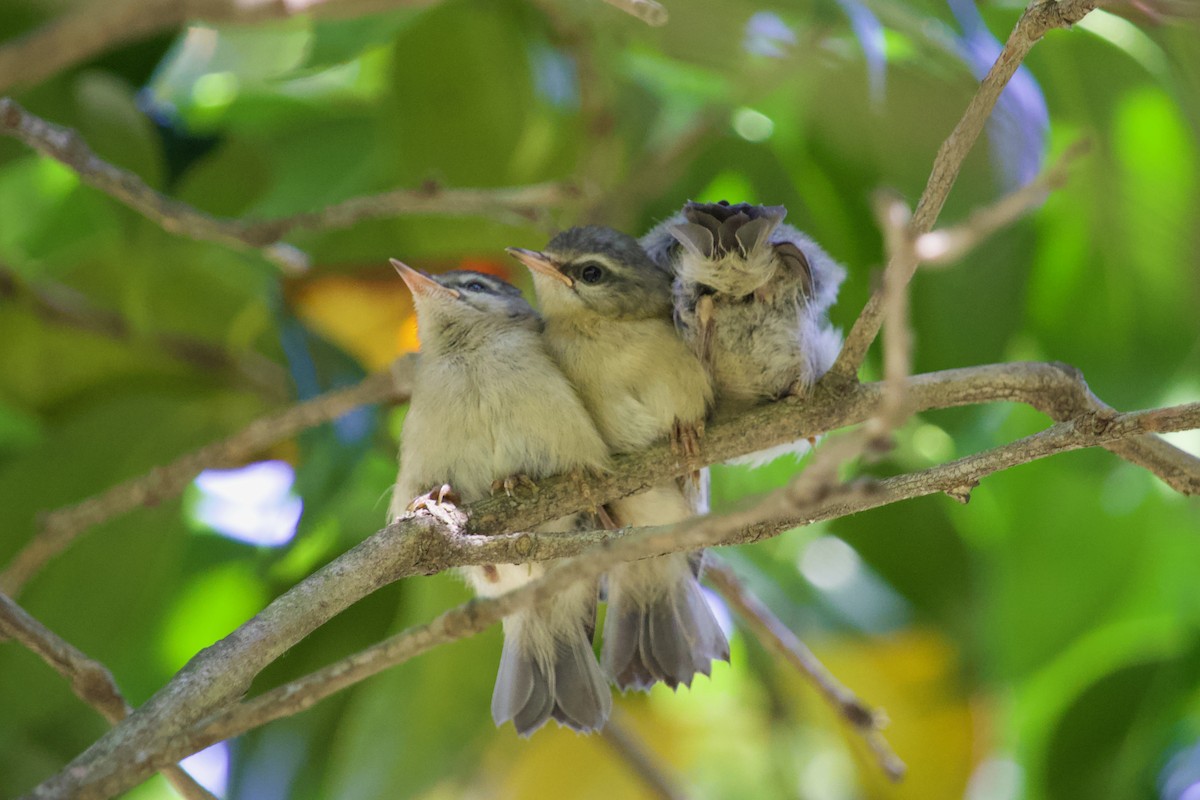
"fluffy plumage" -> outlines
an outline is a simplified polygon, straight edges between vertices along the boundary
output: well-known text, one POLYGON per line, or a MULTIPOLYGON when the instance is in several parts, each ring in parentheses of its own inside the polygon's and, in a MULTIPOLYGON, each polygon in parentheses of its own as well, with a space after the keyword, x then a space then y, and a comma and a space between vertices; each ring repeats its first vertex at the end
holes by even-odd
MULTIPOLYGON (((514 287, 492 276, 462 270, 428 278, 400 272, 413 289, 422 346, 409 411, 401 435, 400 468, 388 519, 398 518, 415 495, 448 482, 467 503, 486 497, 494 481, 522 473, 534 479, 581 468, 604 468, 608 450, 578 396, 545 349, 538 316, 514 287)), ((592 649, 598 587, 581 583, 561 595, 550 607, 515 613, 504 620, 505 640, 491 708, 497 726, 511 719, 520 735, 529 735, 551 718, 580 732, 601 728, 611 709, 611 696, 592 649)), ((541 576, 545 564, 470 567, 462 572, 479 596, 495 596, 541 576)), ((565 531, 577 525, 594 527, 592 520, 576 515, 542 525, 541 531, 565 531)))
MULTIPOLYGON (((543 252, 509 249, 530 268, 546 325, 545 337, 551 353, 577 389, 612 452, 635 452, 669 435, 680 424, 693 427, 702 424, 713 396, 704 368, 676 334, 671 321, 671 277, 654 265, 633 238, 603 227, 573 228, 554 237, 543 252)), ((697 671, 708 675, 712 659, 728 659, 728 645, 700 590, 692 560, 684 553, 620 566, 607 576, 608 604, 601 659, 606 670, 621 688, 645 689, 657 681, 689 685, 697 671)), ((657 525, 680 521, 706 509, 703 494, 673 480, 610 505, 615 520, 622 525, 657 525)))
MULTIPOLYGON (((786 208, 721 203, 715 204, 688 203, 681 212, 644 235, 640 243, 658 266, 674 275, 674 312, 678 331, 712 376, 719 409, 732 411, 786 396, 802 396, 832 365, 842 345, 841 333, 826 318, 846 271, 805 234, 783 223, 786 208)), ((786 452, 802 452, 808 448, 806 440, 749 456, 739 462, 762 463, 786 452)))

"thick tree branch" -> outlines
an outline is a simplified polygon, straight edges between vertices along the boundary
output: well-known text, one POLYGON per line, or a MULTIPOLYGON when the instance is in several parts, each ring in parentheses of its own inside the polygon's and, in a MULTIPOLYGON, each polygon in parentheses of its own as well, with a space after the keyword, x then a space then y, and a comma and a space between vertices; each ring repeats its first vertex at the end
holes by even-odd
MULTIPOLYGON (((119 690, 111 673, 103 664, 91 658, 47 628, 5 594, 0 593, 0 632, 25 646, 69 682, 72 690, 79 699, 95 709, 111 724, 116 724, 130 714, 131 708, 119 690)), ((162 767, 164 776, 185 800, 215 800, 214 796, 196 782, 179 766, 172 764, 162 767)))
POLYGON ((789 663, 811 682, 820 694, 861 737, 873 754, 881 769, 888 778, 897 782, 902 779, 907 769, 904 763, 894 752, 881 733, 887 718, 868 707, 830 673, 805 644, 764 604, 749 590, 730 567, 721 560, 714 558, 706 566, 705 577, 738 613, 761 644, 789 663))
MULTIPOLYGON (((1022 15, 992 67, 981 83, 959 122, 939 150, 930 176, 909 226, 913 236, 918 237, 932 230, 967 155, 975 143, 1003 90, 1035 43, 1050 29, 1071 27, 1099 4, 1099 0, 1033 0, 1022 15)), ((852 328, 831 372, 845 380, 853 379, 880 329, 884 314, 884 288, 874 292, 852 328)), ((885 288, 889 279, 887 272, 892 272, 898 282, 907 284, 916 268, 916 262, 904 259, 889 263, 884 278, 885 288)))
POLYGON ((259 419, 233 436, 205 446, 151 472, 112 487, 79 503, 50 512, 42 521, 37 534, 13 559, 0 576, 0 590, 15 596, 29 579, 48 561, 90 528, 142 506, 154 504, 179 494, 203 469, 234 466, 257 453, 304 430, 332 420, 362 405, 403 401, 409 394, 415 356, 399 359, 390 371, 371 375, 355 386, 334 391, 259 419))
MULTIPOLYGON (((1124 414, 1087 409, 1044 431, 1008 445, 928 470, 867 485, 830 486, 838 459, 827 457, 837 449, 827 444, 791 486, 770 495, 751 510, 693 520, 676 526, 629 531, 542 535, 519 533, 493 537, 463 536, 465 517, 453 508, 438 517, 425 513, 388 526, 283 595, 248 623, 199 655, 120 728, 106 736, 38 790, 36 797, 100 797, 133 785, 157 760, 129 768, 130 753, 165 747, 163 758, 175 759, 244 730, 299 711, 345 687, 440 644, 478 632, 512 612, 557 593, 570 582, 598 575, 621 561, 709 546, 761 540, 801 524, 841 516, 903 499, 941 492, 960 497, 988 474, 1058 452, 1113 443, 1142 434, 1200 427, 1200 402, 1183 406, 1124 414), (581 554, 551 569, 543 579, 496 599, 477 600, 309 676, 201 721, 245 692, 254 676, 304 636, 361 597, 402 576, 436 572, 456 565, 541 560, 581 554)), ((1026 364, 958 371, 914 378, 911 389, 915 405, 974 371, 974 382, 959 387, 962 404, 982 386, 1008 400, 1037 389, 1056 410, 1080 405, 1080 399, 1063 396, 1087 391, 1077 376, 1052 365, 1026 364), (1066 378, 1056 387, 1055 373, 1066 378)), ((484 516, 485 507, 516 502, 513 518, 531 517, 531 521, 483 524, 508 532, 578 509, 584 504, 578 492, 523 509, 520 500, 498 497, 473 505, 471 517, 484 516)), ((708 463, 764 448, 758 430, 737 420, 714 424, 709 432, 716 445, 705 450, 700 459, 708 463)), ((616 473, 599 481, 591 489, 591 502, 604 502, 647 486, 648 481, 616 473)), ((770 407, 782 416, 808 417, 807 409, 777 403, 770 407)), ((671 459, 657 478, 692 469, 671 459)), ((645 461, 654 462, 667 447, 648 450, 645 461)), ((794 429, 768 443, 796 440, 794 429)), ((551 487, 571 485, 571 478, 548 482, 551 487)), ((638 458, 623 466, 636 471, 638 458)))
POLYGON ((293 272, 308 268, 308 256, 280 239, 296 229, 328 230, 347 227, 364 220, 405 215, 483 216, 510 223, 522 224, 539 221, 546 210, 577 200, 580 194, 575 187, 560 183, 546 183, 522 187, 486 189, 447 189, 432 183, 417 189, 395 191, 350 199, 317 211, 264 220, 243 220, 215 217, 148 187, 137 175, 101 160, 76 131, 49 122, 31 113, 10 98, 0 98, 0 134, 15 137, 43 155, 56 159, 77 173, 82 180, 150 219, 168 232, 201 240, 213 241, 239 249, 259 250, 268 259, 293 272))
MULTIPOLYGON (((160 502, 179 493, 204 469, 232 465, 300 431, 336 418, 359 404, 401 401, 407 396, 414 356, 399 360, 391 372, 371 376, 355 388, 339 390, 258 420, 240 432, 77 504, 47 514, 40 531, 0 575, 0 588, 14 595, 38 569, 90 527, 146 504, 160 502)), ((945 371, 913 377, 909 386, 914 412, 996 401, 1024 402, 1059 422, 1084 413, 1111 414, 1113 410, 1093 395, 1077 370, 1064 364, 1012 363, 945 371)), ((881 384, 836 385, 815 391, 801 406, 788 403, 769 405, 746 412, 737 422, 712 424, 701 447, 709 464, 754 450, 747 443, 761 443, 761 447, 819 434, 866 420, 881 401, 881 384)), ((495 497, 472 508, 471 532, 492 533, 525 529, 577 509, 582 485, 576 480, 564 478, 543 482, 536 496, 495 497)), ((1200 460, 1159 438, 1150 436, 1107 443, 1105 448, 1150 471, 1182 494, 1200 494, 1200 460)), ((617 457, 613 474, 586 488, 598 503, 648 487, 680 466, 668 447, 657 447, 639 455, 617 457)), ((521 547, 531 546, 532 539, 524 539, 521 547)))

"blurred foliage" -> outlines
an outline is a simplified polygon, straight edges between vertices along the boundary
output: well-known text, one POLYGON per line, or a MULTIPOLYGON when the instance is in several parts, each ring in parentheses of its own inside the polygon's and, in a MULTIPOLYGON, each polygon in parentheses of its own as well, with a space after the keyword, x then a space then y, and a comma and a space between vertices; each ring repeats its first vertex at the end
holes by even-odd
MULTIPOLYGON (((264 216, 314 209, 347 197, 430 181, 470 188, 578 179, 596 202, 557 213, 558 224, 594 218, 640 233, 689 198, 776 202, 851 270, 834 318, 848 326, 865 300, 882 255, 867 199, 881 185, 918 197, 936 151, 973 92, 978 53, 994 49, 1020 13, 1011 3, 874 0, 672 3, 670 24, 652 30, 597 0, 453 0, 359 19, 189 30, 126 46, 17 95, 35 113, 80 130, 100 155, 211 214, 264 216)), ((696 797, 1182 800, 1200 779, 1200 507, 1110 454, 1088 450, 989 477, 966 506, 931 497, 801 530, 728 554, 748 582, 852 689, 889 712, 888 736, 911 769, 905 784, 888 786, 859 742, 799 677, 738 630, 731 664, 689 690, 621 698, 617 713, 696 797)), ((0 564, 29 540, 41 512, 69 504, 235 430, 271 408, 351 381, 417 345, 409 300, 385 261, 393 255, 431 271, 466 265, 524 280, 501 255, 505 245, 539 246, 545 234, 474 219, 405 217, 291 237, 316 258, 311 273, 286 279, 260 257, 170 235, 9 139, 0 143, 0 564), (122 338, 46 315, 41 298, 65 288, 129 326, 122 338), (161 347, 166 334, 229 354, 220 364, 161 347), (235 365, 273 361, 291 379, 280 387, 235 365)), ((942 217, 954 222, 1081 136, 1097 146, 1037 214, 992 238, 956 268, 919 275, 912 288, 918 371, 1014 359, 1060 359, 1081 367, 1100 397, 1126 409, 1200 397, 1200 49, 1194 24, 1170 17, 1186 3, 1118 3, 1036 47, 989 137, 970 157, 942 217)), ((42 572, 21 597, 33 614, 110 668, 133 704, 144 702, 191 655, 227 632, 281 591, 380 526, 401 410, 357 413, 260 456, 292 462, 305 510, 291 544, 267 549, 216 536, 195 519, 196 492, 100 525, 42 572)), ((545 729, 527 742, 492 727, 487 706, 500 644, 497 630, 432 653, 231 744, 226 798, 651 797, 604 740, 545 729)), ((10 643, 0 646, 0 797, 15 795, 60 768, 104 727, 39 660, 10 643)), ((259 677, 255 691, 308 672, 466 598, 458 580, 441 575, 385 588, 320 629, 259 677)), ((901 430, 895 452, 867 470, 882 475, 916 469, 1005 442, 1046 424, 1030 409, 999 405, 928 413, 901 430)), ((783 483, 797 466, 785 460, 760 470, 715 469, 718 508, 783 483)), ((68 7, 52 0, 6 0, 0 38, 12 38, 68 7)), ((171 794, 158 777, 129 795, 144 800, 171 794)), ((1200 452, 1195 433, 1175 440, 1200 452)))

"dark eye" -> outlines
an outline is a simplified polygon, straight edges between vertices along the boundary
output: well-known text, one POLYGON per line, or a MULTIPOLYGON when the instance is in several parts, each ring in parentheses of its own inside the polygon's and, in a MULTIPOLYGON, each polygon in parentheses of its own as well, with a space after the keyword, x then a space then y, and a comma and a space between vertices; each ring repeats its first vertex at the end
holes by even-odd
POLYGON ((475 292, 482 292, 487 290, 485 284, 478 280, 474 280, 465 284, 463 288, 468 291, 475 292))
POLYGON ((588 284, 595 284, 601 281, 604 276, 604 269, 596 263, 588 263, 583 266, 580 271, 580 280, 588 284))

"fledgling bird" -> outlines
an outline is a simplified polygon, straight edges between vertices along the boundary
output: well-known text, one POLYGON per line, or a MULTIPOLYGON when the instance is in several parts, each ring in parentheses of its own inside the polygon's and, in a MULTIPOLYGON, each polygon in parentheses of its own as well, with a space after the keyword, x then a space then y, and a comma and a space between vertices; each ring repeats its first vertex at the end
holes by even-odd
MULTIPOLYGON (((608 446, 614 454, 638 451, 668 436, 685 451, 693 450, 713 395, 704 368, 675 333, 671 319, 671 277, 654 265, 633 238, 606 227, 571 228, 554 237, 543 252, 514 248, 507 250, 532 270, 549 350, 577 389, 608 446)), ((671 686, 690 685, 696 673, 710 674, 713 659, 728 660, 728 644, 698 584, 699 555, 677 554, 623 564, 607 576, 607 610, 600 663, 621 689, 647 689, 660 680, 671 686)), ((642 526, 674 523, 706 511, 703 493, 687 482, 670 481, 609 505, 616 523, 642 526)))
MULTIPOLYGON (((449 483, 465 503, 480 499, 497 489, 572 470, 604 469, 609 452, 579 397, 544 347, 541 320, 515 287, 493 276, 464 270, 429 276, 392 260, 413 295, 421 347, 408 414, 401 433, 400 467, 388 519, 400 517, 411 499, 417 505, 433 501, 417 494, 449 483)), ((497 726, 511 720, 520 735, 529 735, 551 718, 580 732, 599 730, 611 712, 611 693, 591 648, 599 588, 593 583, 581 583, 560 594, 552 605, 518 612, 504 619, 504 644, 492 702, 492 713, 497 726)), ((545 564, 498 565, 464 568, 464 576, 479 596, 493 597, 533 580, 545 572, 545 564)), ((548 522, 537 530, 555 532, 597 526, 586 513, 548 522)))
MULTIPOLYGON (((847 271, 806 235, 783 222, 786 208, 722 203, 714 204, 687 203, 682 211, 648 232, 640 241, 653 261, 674 275, 674 306, 676 323, 681 335, 711 373, 719 411, 734 412, 759 403, 789 396, 801 397, 834 363, 842 345, 842 334, 828 322, 827 315, 847 271)), ((764 463, 786 452, 804 453, 809 443, 805 440, 735 460, 739 463, 764 463)))

